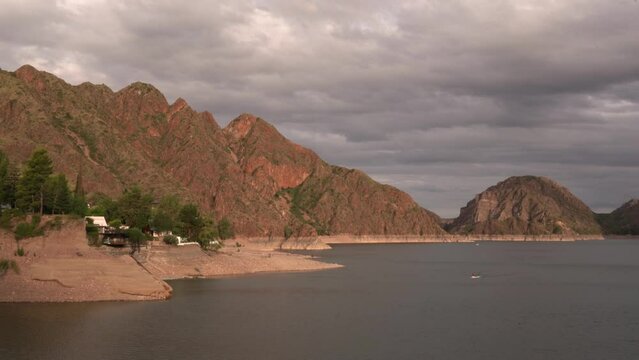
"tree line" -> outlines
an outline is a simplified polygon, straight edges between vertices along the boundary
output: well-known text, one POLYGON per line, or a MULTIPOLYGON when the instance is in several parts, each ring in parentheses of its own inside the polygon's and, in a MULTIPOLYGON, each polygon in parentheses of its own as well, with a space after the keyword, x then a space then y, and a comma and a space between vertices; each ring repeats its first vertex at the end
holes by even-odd
MULTIPOLYGON (((184 237, 194 242, 198 242, 204 248, 208 248, 214 240, 224 240, 234 237, 234 230, 229 220, 225 218, 216 223, 212 217, 201 213, 200 209, 194 203, 182 203, 179 197, 175 195, 168 195, 163 197, 156 203, 151 193, 145 192, 138 185, 125 190, 119 198, 113 199, 103 194, 97 194, 90 200, 91 206, 88 211, 89 215, 105 217, 111 227, 119 228, 123 225, 129 226, 128 235, 133 245, 139 246, 145 239, 140 237, 139 233, 148 234, 152 231, 159 232, 171 232, 176 235, 184 237)), ((167 235, 164 240, 169 243, 174 243, 172 235, 167 235)))
POLYGON ((10 209, 16 209, 25 213, 44 214, 72 214, 83 215, 86 211, 86 202, 83 192, 77 183, 74 193, 70 189, 65 174, 53 174, 53 163, 45 149, 39 149, 34 151, 21 170, 11 163, 6 155, 0 151, 0 211, 10 209))
POLYGON ((202 213, 194 203, 182 203, 179 197, 172 195, 165 196, 157 201, 151 193, 143 191, 138 185, 125 190, 116 200, 99 193, 86 198, 82 184, 82 174, 79 172, 74 191, 71 191, 65 174, 53 174, 53 163, 46 150, 37 148, 20 170, 10 162, 6 155, 0 151, 0 214, 4 211, 12 215, 17 213, 46 214, 63 214, 104 216, 112 227, 119 228, 125 225, 129 228, 128 237, 133 240, 132 245, 137 247, 147 239, 151 231, 166 232, 170 231, 177 235, 185 237, 192 241, 199 242, 204 248, 208 248, 212 241, 219 239, 224 240, 235 236, 230 220, 224 218, 216 223, 212 217, 202 213))

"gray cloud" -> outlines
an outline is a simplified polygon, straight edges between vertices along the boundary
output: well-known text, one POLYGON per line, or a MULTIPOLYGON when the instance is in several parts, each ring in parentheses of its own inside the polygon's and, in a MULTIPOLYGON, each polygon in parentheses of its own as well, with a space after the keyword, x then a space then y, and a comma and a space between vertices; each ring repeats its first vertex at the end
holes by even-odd
POLYGON ((0 17, 0 67, 11 70, 27 62, 76 84, 85 81, 105 83, 116 90, 136 80, 153 83, 171 100, 182 96, 199 110, 211 110, 222 125, 242 112, 256 113, 276 125, 285 135, 314 150, 330 162, 363 169, 377 179, 405 189, 425 207, 450 217, 476 193, 509 175, 534 174, 551 176, 565 184, 597 211, 606 211, 639 194, 639 63, 639 21, 639 4, 634 0, 510 1, 423 0, 390 2, 356 0, 339 4, 317 1, 189 1, 186 5, 170 1, 91 1, 81 0, 29 1, 5 0, 0 17))

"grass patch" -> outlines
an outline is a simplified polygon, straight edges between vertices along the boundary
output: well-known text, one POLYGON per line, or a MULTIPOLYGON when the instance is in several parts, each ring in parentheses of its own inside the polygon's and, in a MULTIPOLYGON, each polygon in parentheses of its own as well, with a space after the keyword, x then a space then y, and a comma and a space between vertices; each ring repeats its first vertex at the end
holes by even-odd
POLYGON ((31 221, 32 222, 22 222, 17 225, 14 231, 14 235, 16 240, 21 240, 27 238, 35 237, 44 235, 44 229, 39 226, 41 220, 41 216, 37 215, 33 215, 31 221))
POLYGON ((7 272, 7 271, 12 270, 17 274, 21 273, 20 272, 18 265, 15 260, 0 259, 0 276, 4 276, 7 272))

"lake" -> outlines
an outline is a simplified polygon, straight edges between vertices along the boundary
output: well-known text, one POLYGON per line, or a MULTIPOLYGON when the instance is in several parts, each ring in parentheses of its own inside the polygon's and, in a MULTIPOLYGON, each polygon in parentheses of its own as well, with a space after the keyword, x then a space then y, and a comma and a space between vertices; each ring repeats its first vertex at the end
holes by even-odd
POLYGON ((329 251, 316 253, 327 261, 344 264, 346 268, 310 273, 283 273, 219 279, 171 281, 175 297, 164 302, 63 304, 0 304, 0 359, 243 359, 559 359, 592 360, 639 359, 639 241, 626 240, 567 243, 516 243, 377 245, 343 245, 329 251), (480 279, 470 279, 474 272, 482 273, 480 279))

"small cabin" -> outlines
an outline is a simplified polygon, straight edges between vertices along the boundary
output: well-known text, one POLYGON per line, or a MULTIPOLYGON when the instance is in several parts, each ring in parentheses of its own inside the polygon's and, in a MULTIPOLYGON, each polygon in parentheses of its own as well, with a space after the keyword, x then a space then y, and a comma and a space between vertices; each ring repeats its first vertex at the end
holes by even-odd
POLYGON ((87 216, 86 215, 85 220, 87 223, 91 223, 97 227, 98 229, 98 233, 100 234, 104 234, 105 230, 108 226, 108 224, 104 216, 87 216))

